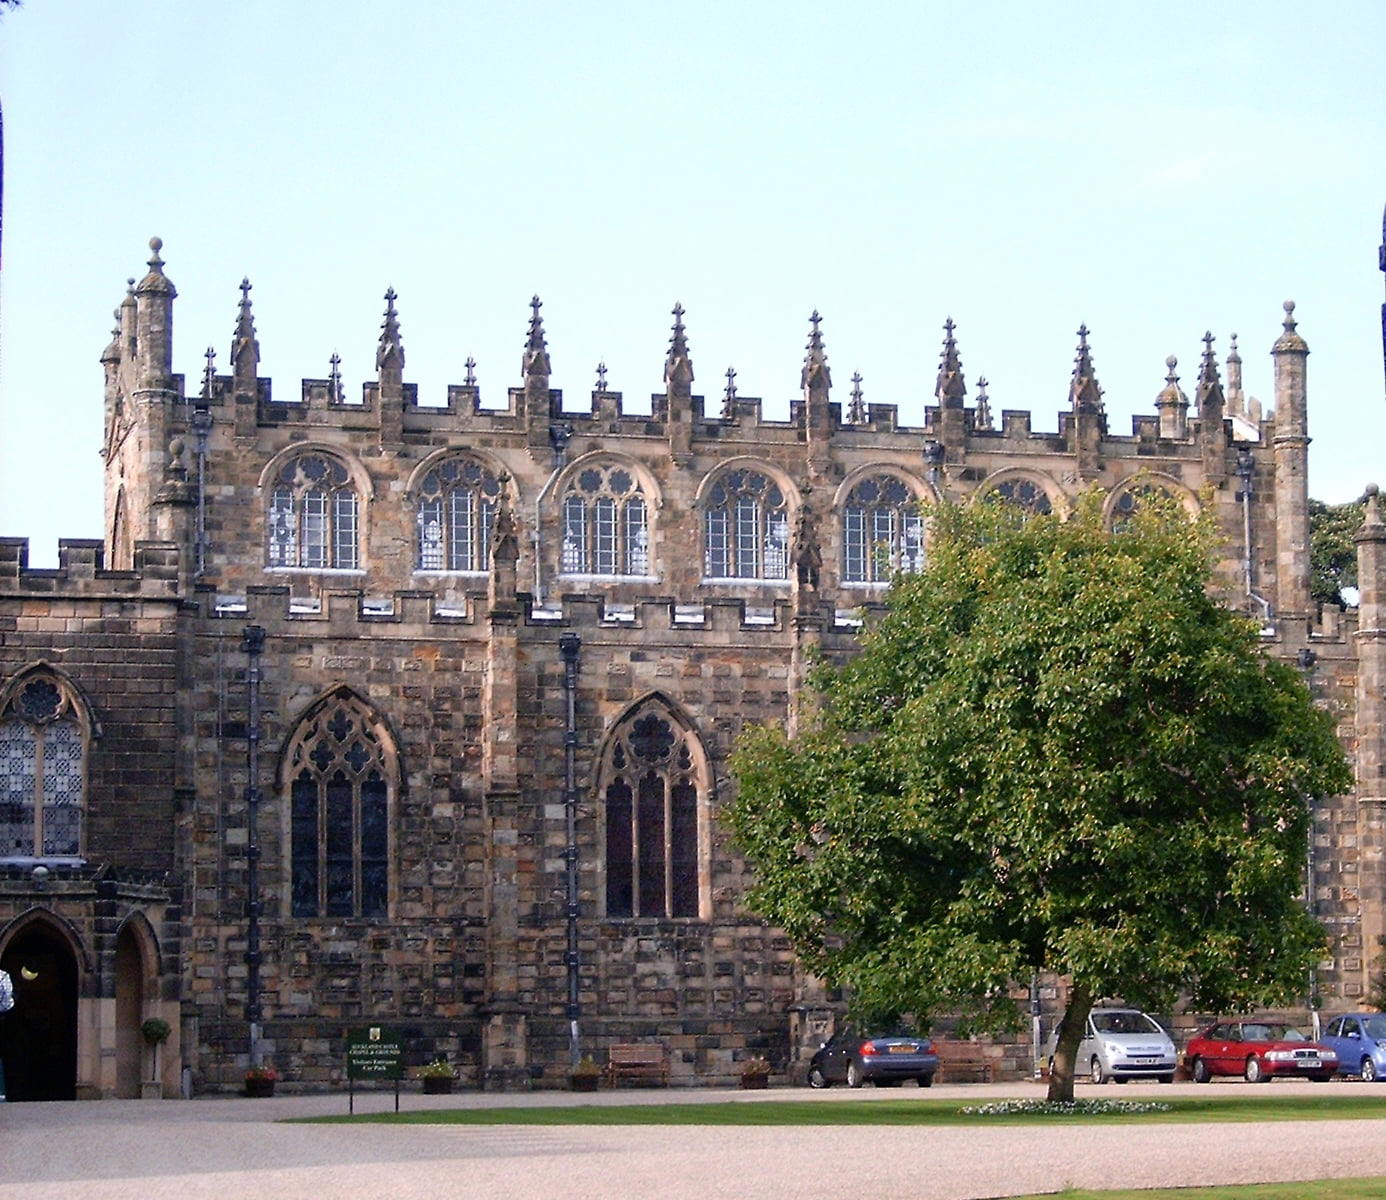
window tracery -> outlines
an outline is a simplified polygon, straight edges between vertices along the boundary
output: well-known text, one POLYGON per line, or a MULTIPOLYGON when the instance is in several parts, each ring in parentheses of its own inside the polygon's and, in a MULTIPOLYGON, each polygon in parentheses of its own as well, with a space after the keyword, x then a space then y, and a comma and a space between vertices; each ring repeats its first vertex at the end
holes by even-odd
POLYGON ((86 740, 81 712, 71 690, 59 677, 40 672, 21 685, 11 697, 0 714, 0 857, 75 857, 81 853, 85 791, 86 740))
POLYGON ((1048 493, 1043 486, 1034 480, 1023 477, 1012 477, 998 482, 991 490, 991 495, 1032 515, 1043 515, 1053 512, 1052 502, 1048 493))
POLYGON ((696 917, 700 915, 700 793, 704 791, 696 738, 656 702, 641 706, 621 723, 607 749, 603 766, 601 794, 605 813, 606 916, 611 917, 696 917))
POLYGON ((562 505, 563 535, 561 549, 561 573, 568 575, 627 576, 642 577, 650 575, 648 508, 640 483, 631 470, 618 464, 592 464, 578 470, 565 493, 562 505))
POLYGON ((268 566, 352 570, 359 568, 358 527, 358 501, 344 463, 328 454, 309 452, 290 458, 280 469, 270 495, 268 517, 268 566))
POLYGON ((499 478, 479 463, 468 459, 449 459, 425 474, 419 485, 417 570, 426 571, 485 572, 489 567, 491 533, 502 488, 499 478))
POLYGON ((782 580, 787 578, 790 536, 787 502, 779 486, 765 473, 749 469, 734 469, 725 472, 715 480, 708 493, 704 515, 705 577, 713 579, 751 579, 782 580))
POLYGON ((1113 533, 1122 533, 1129 529, 1137 509, 1148 499, 1166 499, 1173 496, 1169 489, 1156 483, 1146 482, 1125 488, 1115 496, 1112 502, 1108 518, 1109 526, 1113 533))
POLYGON ((913 493, 902 479, 892 474, 881 474, 862 479, 850 492, 843 510, 843 579, 848 582, 886 582, 896 571, 918 572, 924 565, 924 524, 913 493))
POLYGON ((378 720, 352 695, 341 692, 303 717, 285 756, 289 796, 291 912, 294 917, 377 917, 387 915, 389 888, 389 798, 396 781, 393 759, 378 720))

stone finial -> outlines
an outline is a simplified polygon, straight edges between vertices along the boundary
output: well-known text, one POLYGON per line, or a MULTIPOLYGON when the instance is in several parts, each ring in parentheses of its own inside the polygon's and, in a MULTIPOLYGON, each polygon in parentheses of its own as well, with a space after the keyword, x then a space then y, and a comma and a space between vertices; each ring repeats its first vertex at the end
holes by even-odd
POLYGON ((329 359, 328 399, 331 404, 341 404, 345 402, 340 366, 341 358, 335 349, 329 359))
POLYGON ((1199 415, 1220 420, 1225 404, 1225 399, 1219 374, 1216 356, 1213 350, 1214 335, 1209 330, 1203 335, 1204 349, 1201 360, 1197 389, 1197 400, 1199 415))
POLYGON ((389 367, 402 371, 405 364, 404 351, 398 316, 395 306, 397 295, 393 287, 388 287, 384 297, 386 305, 376 357, 377 371, 389 367))
POLYGON ((809 318, 811 326, 801 377, 801 387, 807 389, 816 384, 828 389, 831 385, 830 371, 820 328, 822 319, 816 308, 809 318))
POLYGON ((547 377, 552 373, 540 311, 542 302, 536 293, 530 303, 531 315, 525 349, 522 358, 522 376, 526 378, 533 377, 547 377))
POLYGON ((993 419, 987 390, 988 382, 985 376, 979 376, 977 380, 977 390, 975 420, 975 428, 982 430, 993 430, 993 419))
POLYGON ((598 362, 596 370, 596 379, 595 390, 600 393, 606 393, 607 389, 607 378, 608 370, 604 360, 598 362))
POLYGON ((202 379, 201 397, 204 402, 211 400, 215 378, 215 369, 214 365, 216 354, 214 347, 209 345, 204 355, 206 362, 202 379))
POLYGON ((471 388, 476 387, 477 380, 475 372, 476 362, 473 356, 469 355, 464 364, 465 369, 464 382, 464 386, 471 388))
POLYGON ((965 379, 954 333, 956 326, 950 315, 943 325, 945 336, 940 357, 940 365, 936 380, 935 395, 941 406, 958 409, 962 407, 966 393, 965 379))
POLYGON ((238 367, 253 374, 260 357, 249 294, 252 287, 248 279, 243 277, 240 287, 241 297, 238 306, 238 313, 234 331, 231 353, 231 361, 234 368, 238 367))
POLYGON ((1365 488, 1363 497, 1365 504, 1363 527, 1379 527, 1383 525, 1379 501, 1379 487, 1374 483, 1368 483, 1365 488))
POLYGON ((823 560, 817 532, 817 524, 809 502, 812 489, 806 486, 802 493, 802 499, 799 509, 794 537, 794 558, 799 588, 804 591, 816 591, 819 585, 823 560))
POLYGON ((496 508, 492 531, 491 551, 493 562, 514 564, 518 557, 518 548, 517 527, 509 496, 509 474, 503 473, 498 477, 502 488, 496 508))
POLYGON ((849 395, 849 402, 847 419, 850 424, 858 425, 866 423, 866 413, 861 385, 863 377, 859 372, 854 372, 851 378, 852 389, 849 395))
POLYGON ((1273 345, 1272 353, 1298 353, 1307 354, 1309 350, 1307 344, 1297 331, 1297 322, 1294 316, 1295 306, 1294 300, 1287 300, 1282 303, 1285 314, 1283 322, 1283 332, 1273 345))
POLYGON ((683 318, 685 311, 680 303, 676 302, 672 310, 674 321, 664 369, 664 379, 665 383, 690 384, 694 377, 683 318))
POLYGON ((1175 370, 1178 364, 1176 356, 1171 355, 1166 358, 1167 374, 1165 378, 1166 385, 1157 396, 1157 405, 1162 401, 1186 402, 1186 396, 1178 386, 1179 378, 1175 370))
POLYGON ((1230 336, 1230 348, 1227 361, 1230 363, 1234 362, 1241 363, 1242 359, 1239 353, 1238 346, 1238 335, 1234 331, 1230 336))
POLYGON ((1070 399, 1074 412, 1103 412, 1102 390, 1096 378, 1088 342, 1089 330, 1084 322, 1076 333, 1079 339, 1070 389, 1070 399))
POLYGON ((172 283, 164 273, 160 252, 163 246, 162 239, 156 236, 149 240, 151 256, 147 263, 149 271, 134 289, 136 294, 153 293, 164 293, 171 297, 175 297, 177 293, 172 283))
POLYGON ((733 366, 729 365, 725 373, 726 383, 724 390, 723 402, 721 415, 722 419, 730 420, 734 418, 737 392, 735 381, 737 374, 733 366))

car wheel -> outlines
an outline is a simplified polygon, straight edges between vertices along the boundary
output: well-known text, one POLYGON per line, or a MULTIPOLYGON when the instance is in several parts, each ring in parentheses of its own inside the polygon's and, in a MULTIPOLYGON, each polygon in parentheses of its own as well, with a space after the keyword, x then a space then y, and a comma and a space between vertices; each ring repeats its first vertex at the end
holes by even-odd
POLYGON ((1100 1085, 1106 1083, 1108 1078, 1099 1057, 1094 1055, 1090 1062, 1090 1081, 1094 1084, 1100 1085))
POLYGON ((1363 1082, 1375 1082, 1379 1077, 1379 1073, 1373 1061, 1370 1057, 1364 1057, 1361 1063, 1360 1075, 1363 1082))
POLYGON ((932 1086, 933 1080, 933 1074, 926 1074, 918 1077, 918 1086, 922 1088, 927 1088, 932 1086))
POLYGON ((854 1061, 848 1065, 846 1081, 849 1088, 856 1089, 862 1087, 864 1081, 858 1066, 854 1061))
POLYGON ((1156 1078, 1160 1083, 1169 1084, 1173 1083, 1175 1077, 1173 1073, 1168 1073, 1159 1075, 1156 1078))
POLYGON ((812 1066, 808 1073, 808 1082, 810 1087, 817 1089, 827 1088, 831 1086, 829 1081, 818 1066, 812 1066))
POLYGON ((1255 1055, 1250 1055, 1246 1061, 1244 1072, 1244 1076, 1247 1082, 1254 1083, 1268 1082, 1270 1077, 1266 1072, 1262 1063, 1255 1055))
POLYGON ((1193 1061, 1191 1068, 1191 1074, 1192 1080, 1196 1083, 1205 1084, 1211 1082, 1211 1074, 1207 1065, 1201 1057, 1196 1057, 1193 1061))

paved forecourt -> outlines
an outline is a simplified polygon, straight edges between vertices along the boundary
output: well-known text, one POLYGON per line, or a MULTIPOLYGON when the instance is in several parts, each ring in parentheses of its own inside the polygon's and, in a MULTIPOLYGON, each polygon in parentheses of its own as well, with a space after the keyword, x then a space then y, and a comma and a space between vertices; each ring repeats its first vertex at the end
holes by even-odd
MULTIPOLYGON (((958 1200, 1078 1187, 1181 1185, 1386 1175, 1386 1084, 1286 1082, 1256 1090, 1269 1094, 1359 1091, 1381 1096, 1383 1120, 1057 1127, 739 1126, 490 1126, 288 1125, 282 1118, 346 1113, 346 1095, 181 1101, 121 1101, 0 1105, 0 1199, 115 1200, 126 1197, 192 1200, 250 1193, 291 1200, 344 1196, 533 1198, 694 1197, 698 1200, 827 1199, 855 1193, 958 1200)), ((401 1096, 401 1109, 509 1106, 849 1099, 862 1105, 888 1099, 953 1098, 970 1103, 1043 1093, 1031 1083, 858 1091, 633 1089, 590 1096, 556 1092, 510 1095, 401 1096)), ((1233 1081, 1208 1085, 1079 1086, 1079 1095, 1126 1098, 1208 1094, 1251 1086, 1233 1081)), ((357 1096, 357 1112, 389 1111, 392 1094, 357 1096)))

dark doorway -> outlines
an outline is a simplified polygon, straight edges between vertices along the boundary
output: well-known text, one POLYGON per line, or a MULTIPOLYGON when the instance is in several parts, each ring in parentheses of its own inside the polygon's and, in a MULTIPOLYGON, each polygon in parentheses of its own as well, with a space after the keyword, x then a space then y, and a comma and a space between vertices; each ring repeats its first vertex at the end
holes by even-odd
POLYGON ((18 934, 0 957, 0 966, 10 974, 15 992, 15 1007, 0 1020, 0 1053, 3 1059, 9 1101, 75 1100, 77 1047, 77 968, 71 951, 62 936, 38 924, 18 934))

